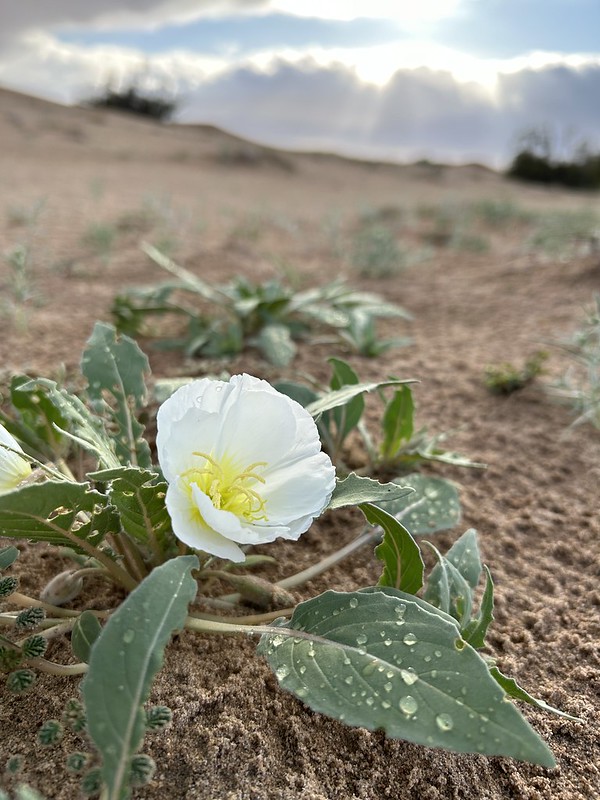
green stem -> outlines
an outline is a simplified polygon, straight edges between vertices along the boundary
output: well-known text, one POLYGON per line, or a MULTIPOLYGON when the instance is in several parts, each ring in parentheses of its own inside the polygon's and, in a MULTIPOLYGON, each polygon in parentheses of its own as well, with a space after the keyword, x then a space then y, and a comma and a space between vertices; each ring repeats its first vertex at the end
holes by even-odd
MULTIPOLYGON (((294 588, 316 577, 349 556, 362 547, 368 544, 377 542, 381 536, 381 529, 367 526, 359 536, 347 545, 313 565, 295 574, 277 582, 273 585, 286 589, 294 588)), ((241 594, 230 594, 218 598, 222 602, 237 603, 241 598, 241 594)))
POLYGON ((77 664, 67 665, 60 665, 42 658, 33 658, 27 660, 27 664, 34 667, 42 672, 59 676, 71 676, 83 674, 88 671, 88 665, 82 662, 77 664))
POLYGON ((8 602, 25 607, 40 607, 58 617, 78 617, 81 613, 74 610, 66 609, 32 598, 16 591, 7 598, 8 602))
POLYGON ((377 541, 381 535, 381 530, 369 526, 354 540, 344 547, 313 565, 295 574, 276 583, 277 586, 286 589, 293 588, 316 577, 351 555, 357 550, 370 543, 377 541))
POLYGON ((261 635, 265 633, 269 633, 276 634, 280 632, 279 628, 273 626, 249 625, 204 619, 188 616, 184 624, 185 629, 206 633, 215 633, 228 634, 243 633, 247 635, 261 635))
POLYGON ((293 607, 280 610, 258 614, 238 616, 240 617, 232 616, 225 617, 218 615, 207 614, 200 612, 196 612, 189 614, 190 618, 218 622, 222 621, 234 624, 249 625, 260 624, 264 622, 268 622, 281 617, 290 617, 295 609, 293 607))

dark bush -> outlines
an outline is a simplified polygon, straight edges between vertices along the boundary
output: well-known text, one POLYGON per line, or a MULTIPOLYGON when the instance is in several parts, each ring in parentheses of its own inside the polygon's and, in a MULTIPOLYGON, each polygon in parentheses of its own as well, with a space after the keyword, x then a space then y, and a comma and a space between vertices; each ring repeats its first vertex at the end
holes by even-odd
POLYGON ((600 153, 593 152, 584 144, 574 148, 572 156, 558 159, 553 154, 553 146, 549 136, 543 132, 531 131, 522 138, 522 146, 515 156, 508 170, 508 175, 521 180, 546 184, 552 184, 581 189, 600 189, 600 153))
POLYGON ((87 100, 85 104, 91 107, 118 110, 162 121, 168 120, 173 114, 177 107, 177 100, 160 92, 151 93, 143 90, 133 85, 123 89, 106 88, 101 95, 87 100))

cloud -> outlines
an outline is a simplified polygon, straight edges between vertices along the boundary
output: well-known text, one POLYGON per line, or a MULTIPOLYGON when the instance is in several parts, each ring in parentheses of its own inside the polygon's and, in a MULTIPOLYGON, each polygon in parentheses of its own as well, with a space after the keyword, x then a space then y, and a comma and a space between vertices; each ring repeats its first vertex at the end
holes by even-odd
POLYGON ((100 0, 92 3, 79 0, 54 0, 50 2, 35 0, 21 0, 5 4, 2 12, 2 29, 0 33, 0 41, 35 31, 40 31, 66 25, 74 27, 87 27, 100 30, 105 27, 134 26, 150 28, 160 24, 198 18, 204 15, 212 15, 258 11, 267 7, 269 0, 100 0))
POLYGON ((10 59, 0 58, 0 83, 64 102, 80 99, 104 84, 109 77, 144 71, 149 79, 178 93, 182 98, 180 121, 214 123, 241 135, 273 145, 299 149, 336 151, 352 155, 408 161, 420 157, 449 162, 480 161, 500 166, 508 160, 517 134, 533 126, 553 126, 559 133, 569 133, 568 127, 595 146, 600 123, 600 107, 594 100, 600 93, 600 61, 591 59, 551 63, 535 68, 510 62, 511 72, 501 72, 490 85, 458 80, 448 69, 399 68, 388 81, 379 85, 362 80, 358 71, 343 63, 293 54, 287 57, 268 52, 233 65, 223 58, 199 56, 184 52, 165 53, 149 58, 137 50, 105 46, 85 48, 61 43, 48 34, 37 33, 23 39, 10 59))
POLYGON ((383 88, 361 82, 354 73, 341 65, 325 68, 308 61, 294 64, 278 63, 268 73, 250 69, 234 69, 208 79, 188 94, 181 116, 188 121, 201 119, 263 142, 300 149, 326 149, 370 157, 409 160, 422 157, 451 162, 480 161, 500 166, 510 158, 518 134, 533 126, 553 126, 561 134, 569 127, 593 144, 600 123, 600 108, 592 100, 600 91, 600 66, 592 65, 581 70, 558 65, 539 70, 529 69, 500 77, 493 93, 478 84, 459 82, 448 72, 425 69, 399 70, 383 88))

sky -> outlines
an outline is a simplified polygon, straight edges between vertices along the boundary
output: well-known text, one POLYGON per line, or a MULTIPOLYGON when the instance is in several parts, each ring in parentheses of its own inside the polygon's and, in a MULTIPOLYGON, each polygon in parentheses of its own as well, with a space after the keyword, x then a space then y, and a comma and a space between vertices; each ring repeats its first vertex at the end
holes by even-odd
POLYGON ((501 168, 507 164, 527 129, 548 131, 560 155, 583 141, 600 148, 600 0, 93 0, 0 0, 0 85, 63 103, 77 103, 100 92, 107 85, 126 87, 135 81, 146 90, 171 94, 179 99, 176 122, 213 124, 261 143, 292 149, 333 152, 372 159, 411 161, 422 158, 452 163, 480 162, 501 168))

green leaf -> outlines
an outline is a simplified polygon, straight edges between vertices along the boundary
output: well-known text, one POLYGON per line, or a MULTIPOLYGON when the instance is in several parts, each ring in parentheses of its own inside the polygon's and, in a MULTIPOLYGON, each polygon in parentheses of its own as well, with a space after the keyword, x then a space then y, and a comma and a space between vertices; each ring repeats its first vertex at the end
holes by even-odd
POLYGON ((41 378, 30 381, 20 388, 28 391, 37 387, 41 388, 49 400, 69 423, 69 431, 61 429, 60 432, 64 434, 97 457, 100 465, 107 468, 120 466, 120 462, 116 456, 113 443, 106 433, 102 419, 92 413, 78 397, 57 386, 56 382, 41 378))
POLYGON ((366 392, 371 392, 379 388, 390 386, 396 386, 415 382, 411 379, 403 380, 390 379, 385 381, 361 383, 349 386, 345 386, 340 389, 326 393, 317 400, 308 406, 307 410, 313 417, 317 417, 327 411, 345 405, 354 398, 366 392))
POLYGON ((107 800, 122 800, 129 797, 130 791, 128 784, 130 760, 142 743, 146 725, 146 716, 142 705, 148 698, 152 682, 162 663, 164 650, 173 632, 184 625, 188 606, 196 594, 197 585, 190 572, 199 566, 197 556, 180 556, 158 567, 135 589, 106 623, 92 650, 89 670, 82 684, 82 688, 88 721, 88 731, 103 759, 102 776, 108 788, 107 800))
POLYGON ((523 701, 540 709, 557 715, 564 718, 581 722, 580 718, 573 716, 554 707, 541 700, 534 697, 525 690, 513 679, 504 675, 497 667, 493 666, 489 671, 492 676, 509 696, 515 699, 523 701))
POLYGON ((384 535, 382 543, 375 548, 375 555, 384 565, 384 569, 378 585, 393 587, 411 594, 415 594, 419 591, 423 584, 424 565, 419 548, 409 532, 398 520, 379 507, 371 504, 366 504, 359 506, 369 523, 383 527, 384 535))
POLYGON ((123 529, 136 540, 148 546, 156 552, 163 552, 170 542, 171 521, 165 505, 165 496, 168 486, 155 472, 134 467, 123 467, 118 469, 99 471, 88 475, 93 481, 109 482, 108 493, 111 503, 118 509, 123 529))
POLYGON ((477 536, 476 529, 468 529, 452 546, 446 554, 446 558, 459 572, 473 589, 478 585, 482 568, 477 536))
POLYGON ((256 340, 256 345, 268 362, 278 367, 285 367, 291 362, 296 354, 297 349, 295 344, 292 339, 290 331, 287 326, 279 324, 269 324, 262 328, 256 340))
POLYGON ((466 626, 470 619, 473 603, 473 594, 470 585, 456 567, 431 544, 427 543, 435 553, 438 559, 438 563, 432 571, 429 577, 427 588, 424 595, 426 601, 448 613, 459 621, 462 629, 466 626))
POLYGON ((480 649, 486 646, 485 638, 490 624, 494 619, 493 613, 494 605, 494 586, 490 571, 485 565, 486 584, 478 616, 469 622, 462 633, 463 637, 470 645, 476 649, 480 649))
POLYGON ((415 491, 409 496, 381 504, 384 509, 402 522, 413 535, 431 534, 436 532, 454 527, 460 520, 461 513, 458 492, 456 486, 449 481, 442 478, 423 475, 416 473, 413 473, 393 479, 395 483, 401 481, 403 485, 411 486, 415 491))
POLYGON ((90 488, 89 484, 50 480, 43 483, 27 485, 2 496, 0 507, 0 536, 16 539, 27 539, 37 541, 46 541, 52 544, 73 548, 77 545, 65 533, 69 532, 78 539, 88 541, 95 546, 99 544, 107 533, 118 531, 120 526, 114 509, 106 505, 107 497, 90 488))
POLYGON ((337 481, 330 502, 327 508, 329 510, 371 502, 381 502, 403 497, 412 493, 413 491, 409 486, 401 486, 395 483, 383 483, 368 477, 362 477, 351 472, 346 478, 337 481))
POLYGON ((74 625, 71 636, 71 644, 73 652, 78 659, 89 664, 91 650, 92 646, 100 634, 101 630, 101 626, 95 614, 86 609, 77 620, 74 625))
POLYGON ((10 387, 11 393, 11 401, 19 416, 18 422, 7 425, 8 430, 12 433, 28 448, 35 454, 47 459, 54 459, 66 456, 69 446, 69 441, 60 433, 58 429, 68 428, 68 421, 58 408, 53 404, 42 389, 31 384, 31 379, 24 375, 17 375, 12 378, 10 387))
POLYGON ((95 409, 108 415, 114 426, 113 439, 117 456, 121 463, 145 467, 151 466, 150 447, 143 437, 144 428, 135 415, 146 405, 146 387, 144 377, 150 370, 148 360, 135 341, 124 335, 118 337, 114 326, 97 322, 82 357, 81 369, 88 382, 87 393, 95 409))
POLYGON ((389 736, 428 746, 439 747, 454 751, 507 756, 551 767, 556 765, 550 750, 510 702, 476 651, 457 637, 456 626, 416 602, 398 600, 383 591, 344 593, 329 591, 321 596, 300 604, 288 624, 261 638, 258 651, 266 657, 282 687, 298 696, 313 709, 351 725, 384 730, 389 736))
POLYGON ((0 549, 0 571, 5 570, 10 567, 19 556, 20 552, 17 547, 12 546, 8 546, 0 549))
MULTIPOLYGON (((338 443, 341 444, 349 433, 356 427, 362 416, 365 405, 364 399, 360 393, 347 403, 334 409, 331 414, 336 426, 338 443)), ((331 391, 337 391, 346 386, 354 386, 359 384, 359 377, 347 363, 339 359, 332 358, 328 359, 333 371, 330 387, 331 391)))
POLYGON ((384 459, 392 459, 404 442, 409 442, 413 434, 414 404, 410 387, 406 385, 395 391, 385 409, 382 423, 383 431, 383 438, 381 449, 384 459))

